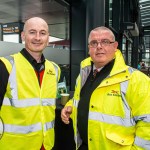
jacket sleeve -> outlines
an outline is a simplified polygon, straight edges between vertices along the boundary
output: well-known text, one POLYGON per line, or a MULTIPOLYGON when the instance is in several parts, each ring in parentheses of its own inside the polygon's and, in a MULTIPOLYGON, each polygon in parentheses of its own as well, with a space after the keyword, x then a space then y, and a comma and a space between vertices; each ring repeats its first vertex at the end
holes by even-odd
POLYGON ((8 82, 9 74, 4 63, 0 60, 0 108, 2 105, 4 96, 6 92, 7 82, 8 82))
POLYGON ((79 99, 80 92, 79 91, 80 87, 79 89, 80 83, 80 75, 79 75, 76 80, 75 91, 72 99, 69 100, 65 106, 71 106, 73 109, 72 108, 73 111, 70 117, 71 117, 72 120, 73 118, 73 113, 75 113, 74 110, 75 106, 76 108, 75 104, 76 105, 79 99))
POLYGON ((135 71, 131 77, 130 84, 129 82, 129 87, 127 92, 129 93, 127 96, 128 102, 130 106, 132 111, 132 115, 134 119, 136 124, 135 131, 135 136, 134 143, 132 147, 132 150, 136 149, 139 150, 143 149, 144 150, 150 150, 150 91, 150 78, 144 74, 138 71, 135 71))
MULTIPOLYGON (((75 91, 72 99, 71 99, 67 102, 66 106, 73 106, 73 102, 75 98, 76 99, 76 95, 79 95, 79 93, 77 94, 79 88, 76 88, 81 85, 79 85, 80 81, 79 83, 80 77, 80 75, 79 75, 76 80, 75 91)), ((78 100, 79 98, 80 97, 77 98, 78 100)))

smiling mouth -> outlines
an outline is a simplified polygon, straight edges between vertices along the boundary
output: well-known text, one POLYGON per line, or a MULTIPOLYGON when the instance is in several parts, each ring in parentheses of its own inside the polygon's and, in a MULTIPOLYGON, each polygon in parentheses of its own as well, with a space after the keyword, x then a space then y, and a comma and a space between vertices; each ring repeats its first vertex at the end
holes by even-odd
POLYGON ((41 45, 41 43, 32 43, 35 45, 41 45))
POLYGON ((104 53, 98 53, 95 55, 99 56, 100 55, 104 55, 104 53))

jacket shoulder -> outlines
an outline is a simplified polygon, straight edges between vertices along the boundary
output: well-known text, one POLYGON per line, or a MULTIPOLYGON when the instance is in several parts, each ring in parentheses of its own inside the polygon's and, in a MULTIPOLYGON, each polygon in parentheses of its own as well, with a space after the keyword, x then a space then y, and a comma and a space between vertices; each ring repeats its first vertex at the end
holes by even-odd
POLYGON ((83 60, 82 60, 80 64, 82 68, 86 66, 92 65, 91 64, 92 60, 91 57, 89 57, 87 58, 83 60))
POLYGON ((14 58, 11 56, 8 56, 4 57, 0 57, 0 59, 4 64, 9 73, 11 72, 12 67, 14 63, 14 58))

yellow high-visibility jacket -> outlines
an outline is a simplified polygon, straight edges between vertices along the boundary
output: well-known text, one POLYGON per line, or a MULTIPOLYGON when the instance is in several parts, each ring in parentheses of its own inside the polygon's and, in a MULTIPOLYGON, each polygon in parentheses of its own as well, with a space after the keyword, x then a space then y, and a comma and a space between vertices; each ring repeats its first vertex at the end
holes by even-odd
POLYGON ((3 103, 1 110, 1 116, 3 120, 4 124, 4 132, 3 136, 0 140, 0 150, 40 150, 42 143, 46 150, 52 149, 54 142, 54 124, 56 103, 57 89, 57 84, 60 77, 60 70, 58 66, 54 63, 47 60, 45 62, 45 69, 42 82, 41 87, 40 87, 35 71, 31 65, 24 57, 21 53, 18 53, 9 58, 0 58, 5 64, 7 69, 10 74, 9 76, 7 90, 4 98, 3 103))
MULTIPOLYGON (((113 67, 110 73, 100 84, 92 93, 89 105, 88 128, 88 146, 89 150, 150 150, 150 88, 150 78, 144 74, 137 70, 125 65, 121 52, 118 49, 115 55, 115 62, 113 67)), ((73 99, 68 102, 66 106, 73 106, 73 112, 71 116, 73 121, 74 133, 75 135, 76 149, 81 145, 82 141, 78 132, 77 127, 77 115, 78 103, 80 99, 80 93, 81 89, 85 82, 91 70, 91 58, 87 58, 81 62, 80 76, 77 79, 76 87, 73 99)))

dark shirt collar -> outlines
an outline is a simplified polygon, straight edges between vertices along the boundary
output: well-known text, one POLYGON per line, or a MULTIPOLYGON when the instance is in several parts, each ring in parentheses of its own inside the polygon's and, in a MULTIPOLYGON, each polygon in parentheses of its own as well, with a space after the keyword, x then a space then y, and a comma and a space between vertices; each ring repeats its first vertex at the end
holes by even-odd
POLYGON ((44 69, 45 67, 44 68, 45 58, 43 54, 42 54, 41 58, 41 62, 39 63, 37 63, 37 62, 30 54, 24 47, 20 52, 30 63, 34 68, 36 71, 40 71, 44 69))
MULTIPOLYGON (((115 60, 114 58, 113 60, 112 60, 103 67, 99 68, 99 71, 98 72, 104 69, 104 68, 108 68, 111 67, 112 68, 114 64, 115 60)), ((92 71, 96 68, 95 67, 93 61, 91 61, 92 71)))

